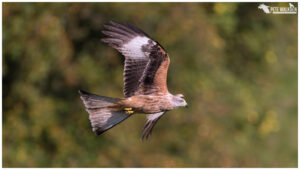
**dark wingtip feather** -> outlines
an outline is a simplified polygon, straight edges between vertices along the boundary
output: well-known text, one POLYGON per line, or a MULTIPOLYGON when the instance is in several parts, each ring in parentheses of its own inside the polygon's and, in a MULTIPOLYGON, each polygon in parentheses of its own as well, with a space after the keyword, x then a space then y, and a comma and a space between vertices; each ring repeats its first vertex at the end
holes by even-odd
POLYGON ((107 41, 107 38, 101 38, 100 40, 105 43, 109 43, 107 41))
POLYGON ((93 132, 98 136, 102 134, 109 129, 105 130, 103 130, 99 128, 93 132))
POLYGON ((83 90, 78 90, 78 93, 81 95, 86 95, 91 94, 83 90))
POLYGON ((148 122, 146 122, 145 126, 144 124, 143 132, 141 138, 143 140, 147 140, 148 138, 152 133, 152 129, 154 125, 156 122, 150 121, 148 122))
POLYGON ((128 32, 132 33, 136 35, 144 36, 148 36, 149 37, 146 33, 132 24, 129 23, 123 24, 113 21, 110 21, 110 25, 111 24, 116 27, 119 28, 126 30, 128 32))
POLYGON ((105 35, 110 36, 111 36, 110 32, 105 30, 100 31, 105 35))
POLYGON ((126 26, 133 30, 135 32, 139 34, 140 35, 144 35, 148 37, 149 37, 146 33, 134 25, 129 23, 126 23, 126 26))
POLYGON ((120 46, 121 43, 123 43, 123 41, 119 39, 113 38, 102 38, 101 41, 107 43, 112 43, 120 46))
POLYGON ((117 22, 116 22, 112 20, 111 19, 110 24, 115 25, 122 24, 117 22))
POLYGON ((105 27, 103 28, 109 29, 111 26, 107 24, 102 25, 105 27))

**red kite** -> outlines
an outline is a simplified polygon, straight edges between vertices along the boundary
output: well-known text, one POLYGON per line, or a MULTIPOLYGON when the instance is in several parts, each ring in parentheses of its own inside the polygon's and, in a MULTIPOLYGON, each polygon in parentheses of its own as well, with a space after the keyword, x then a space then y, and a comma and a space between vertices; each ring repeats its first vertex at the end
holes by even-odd
POLYGON ((130 24, 121 24, 114 22, 110 22, 110 25, 103 25, 107 29, 101 32, 109 37, 101 40, 116 49, 125 56, 124 77, 124 90, 123 90, 125 98, 111 98, 88 93, 81 90, 79 92, 87 111, 89 114, 89 118, 94 132, 99 135, 118 124, 135 113, 142 113, 146 114, 146 122, 144 126, 141 138, 144 139, 149 137, 155 124, 162 116, 166 112, 178 107, 186 107, 188 106, 182 94, 173 95, 168 91, 167 84, 167 73, 170 60, 168 54, 160 44, 152 39, 145 32, 130 24))

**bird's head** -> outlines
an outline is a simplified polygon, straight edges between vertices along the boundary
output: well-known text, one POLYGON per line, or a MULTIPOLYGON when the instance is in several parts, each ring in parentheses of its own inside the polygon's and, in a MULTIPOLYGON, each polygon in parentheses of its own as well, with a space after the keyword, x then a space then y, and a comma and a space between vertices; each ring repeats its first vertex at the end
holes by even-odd
POLYGON ((185 102, 184 95, 182 94, 175 94, 177 95, 173 95, 174 108, 175 107, 186 107, 187 109, 188 105, 186 101, 185 102))

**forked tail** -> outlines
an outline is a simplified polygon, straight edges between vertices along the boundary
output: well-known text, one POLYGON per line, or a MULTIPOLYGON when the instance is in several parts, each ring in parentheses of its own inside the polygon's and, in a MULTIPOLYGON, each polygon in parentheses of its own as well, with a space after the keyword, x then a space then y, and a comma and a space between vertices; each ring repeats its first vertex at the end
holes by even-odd
POLYGON ((121 113, 123 112, 114 111, 114 108, 110 107, 112 106, 116 103, 122 99, 120 99, 107 97, 95 95, 81 90, 79 90, 81 97, 85 106, 86 110, 89 114, 89 118, 94 132, 98 135, 99 135, 113 127, 121 122, 130 116, 129 114, 121 113))

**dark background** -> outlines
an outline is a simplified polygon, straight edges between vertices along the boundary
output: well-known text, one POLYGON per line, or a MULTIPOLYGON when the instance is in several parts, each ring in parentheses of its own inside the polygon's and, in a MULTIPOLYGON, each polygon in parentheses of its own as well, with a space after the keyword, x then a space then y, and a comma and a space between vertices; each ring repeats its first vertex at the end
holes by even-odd
MULTIPOLYGON (((259 3, 3 3, 3 61, 2 69, 3 83, 3 147, 2 159, 4 167, 297 167, 297 36, 297 15, 280 15, 266 14, 258 8, 259 3), (123 81, 123 57, 115 50, 100 41, 102 37, 103 24, 107 24, 110 20, 133 23, 163 45, 170 55, 171 61, 168 77, 168 88, 174 94, 183 93, 189 105, 188 109, 181 108, 167 113, 157 124, 149 141, 141 142, 140 137, 145 118, 145 115, 136 115, 100 136, 95 136, 91 129, 87 114, 77 92, 80 89, 106 96, 122 97, 123 81)), ((289 7, 288 3, 266 3, 270 6, 289 7)))

